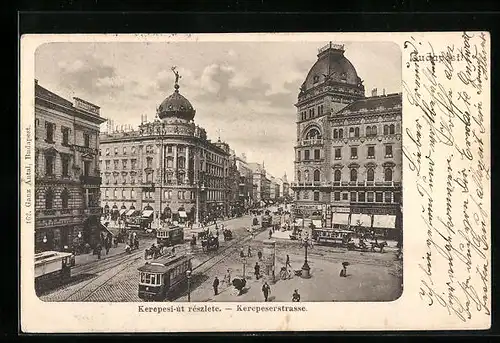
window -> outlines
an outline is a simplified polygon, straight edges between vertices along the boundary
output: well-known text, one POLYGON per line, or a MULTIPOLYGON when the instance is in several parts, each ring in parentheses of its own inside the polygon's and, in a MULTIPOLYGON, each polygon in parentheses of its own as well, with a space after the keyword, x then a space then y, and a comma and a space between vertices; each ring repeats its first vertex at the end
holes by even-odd
POLYGON ((301 180, 301 173, 299 170, 297 173, 297 179, 299 183, 301 180))
POLYGON ((110 152, 110 149, 108 148, 106 148, 106 156, 109 156, 110 152))
POLYGON ((368 137, 372 135, 371 132, 371 128, 372 127, 368 126, 366 128, 366 136, 368 137))
POLYGON ((348 193, 346 192, 344 193, 342 193, 342 200, 348 200, 348 193))
POLYGON ((367 171, 367 181, 374 181, 374 172, 373 168, 369 168, 367 171))
POLYGON ((147 157, 147 168, 152 168, 152 161, 153 161, 152 157, 147 157))
POLYGON ((393 202, 396 203, 400 203, 401 199, 400 193, 398 192, 394 192, 393 195, 393 202))
POLYGON ((117 170, 118 169, 118 165, 119 161, 117 160, 115 160, 113 161, 114 165, 114 169, 117 170))
POLYGON ((365 202, 365 192, 358 192, 358 202, 365 202))
POLYGON ((301 150, 297 151, 297 161, 301 161, 301 151, 299 151, 301 150))
POLYGON ((384 195, 384 202, 387 203, 391 203, 392 201, 392 192, 385 192, 384 195))
POLYGON ((105 198, 109 198, 109 190, 107 189, 105 189, 105 198))
POLYGON ((105 169, 108 170, 110 169, 110 160, 106 160, 105 163, 105 169))
POLYGON ((183 153, 184 151, 184 147, 182 146, 178 146, 178 151, 179 153, 183 153))
POLYGON ((341 148, 335 148, 335 155, 334 155, 336 160, 337 160, 341 159, 341 148))
POLYGON ((375 147, 373 146, 369 146, 368 149, 367 154, 367 158, 371 159, 375 158, 375 147))
POLYGON ((335 129, 333 131, 333 138, 336 139, 338 138, 338 131, 339 130, 335 129))
POLYGON ((54 194, 51 188, 48 188, 45 193, 45 209, 49 210, 53 208, 53 202, 54 194))
POLYGON ((49 176, 55 175, 54 174, 54 156, 46 156, 45 159, 45 174, 49 176))
POLYGON ((127 160, 122 160, 122 165, 123 169, 127 169, 127 160))
POLYGON ((136 148, 137 147, 133 146, 131 148, 131 154, 135 154, 136 152, 136 148))
POLYGON ((167 156, 167 168, 173 168, 173 157, 169 156, 168 158, 167 156))
POLYGON ((126 155, 127 153, 127 148, 125 147, 123 147, 123 155, 126 155))
POLYGON ((181 191, 178 191, 178 195, 177 199, 181 199, 182 193, 181 191))
POLYGON ((350 195, 350 200, 351 202, 355 202, 357 201, 356 197, 357 199, 357 192, 351 192, 350 195))
POLYGON ((359 137, 360 133, 359 127, 356 127, 355 130, 354 136, 357 137, 359 137))
POLYGON ((134 170, 136 169, 137 165, 137 161, 136 159, 132 159, 131 162, 131 169, 134 170))
POLYGON ((315 182, 319 182, 320 180, 320 172, 319 170, 315 170, 313 174, 313 177, 315 182))
POLYGON ((313 196, 313 200, 315 201, 319 201, 320 195, 321 194, 317 191, 315 191, 313 196))
POLYGON ((90 147, 90 135, 86 133, 83 134, 84 140, 84 146, 86 147, 90 147))
POLYGON ((341 171, 338 169, 337 168, 334 172, 334 181, 339 182, 341 181, 341 171))
POLYGON ((90 161, 85 161, 83 162, 84 168, 84 176, 88 176, 90 175, 91 163, 90 161))
POLYGON ((385 157, 391 157, 393 156, 392 145, 386 145, 385 148, 385 157))
POLYGON ((340 192, 336 191, 338 192, 334 192, 334 201, 340 201, 340 192))
POLYGON ((392 181, 393 175, 392 169, 390 168, 386 168, 384 173, 385 179, 385 181, 389 182, 392 181))
POLYGON ((69 145, 69 128, 63 127, 61 128, 62 134, 62 145, 66 145, 65 146, 69 145))
POLYGON ((305 181, 308 182, 309 180, 309 171, 307 170, 303 173, 305 173, 305 181))
POLYGON ((320 151, 319 149, 315 149, 314 152, 314 158, 315 160, 319 160, 320 158, 320 151))
POLYGON ((367 202, 374 202, 374 192, 367 192, 367 202))
POLYGON ((357 147, 351 147, 351 159, 356 159, 358 157, 357 154, 357 147))
POLYGON ((69 176, 69 157, 67 156, 63 156, 61 157, 62 167, 62 176, 66 176, 65 177, 69 176))
POLYGON ((306 135, 306 139, 320 139, 321 137, 321 136, 320 132, 316 129, 312 128, 314 129, 309 130, 307 134, 306 135))
POLYGON ((309 199, 309 191, 304 191, 304 199, 307 199, 305 200, 309 199))
POLYGON ((114 154, 117 155, 118 155, 118 149, 116 146, 114 149, 114 154))
POLYGON ((113 196, 116 200, 117 196, 117 191, 116 187, 113 191, 113 196))
POLYGON ((389 130, 391 135, 394 134, 395 134, 395 128, 394 124, 391 124, 389 128, 389 130))
POLYGON ((54 130, 55 124, 48 122, 47 121, 45 126, 46 130, 46 142, 50 143, 54 143, 54 139, 53 141, 54 135, 54 130))
POLYGON ((122 189, 121 195, 122 199, 125 199, 126 197, 125 193, 125 189, 122 189))
POLYGON ((388 135, 389 133, 389 127, 388 125, 384 125, 383 129, 383 133, 384 135, 388 135))
POLYGON ((383 193, 381 192, 376 192, 376 199, 375 197, 376 202, 382 202, 383 200, 383 193))
POLYGON ((377 128, 375 125, 371 127, 371 130, 372 136, 376 136, 377 134, 377 128))
POLYGON ((350 181, 357 181, 357 170, 355 169, 351 169, 350 174, 350 181))
POLYGON ((182 157, 179 157, 177 162, 178 164, 178 168, 180 169, 184 169, 185 167, 185 158, 181 156, 182 157))
POLYGON ((173 149, 172 145, 168 145, 167 147, 167 151, 168 153, 172 153, 173 149))
POLYGON ((304 153, 304 160, 309 160, 310 158, 310 152, 309 150, 305 150, 304 153))
POLYGON ((343 129, 339 129, 339 138, 343 138, 343 129))
POLYGON ((349 130, 349 138, 353 138, 355 133, 354 127, 353 129, 352 126, 349 130))

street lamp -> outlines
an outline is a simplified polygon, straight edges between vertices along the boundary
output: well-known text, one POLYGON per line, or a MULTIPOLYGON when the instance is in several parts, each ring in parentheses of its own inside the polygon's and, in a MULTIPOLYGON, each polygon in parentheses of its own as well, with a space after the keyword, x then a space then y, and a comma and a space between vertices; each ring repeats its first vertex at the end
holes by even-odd
POLYGON ((303 239, 302 245, 304 246, 305 250, 305 258, 304 263, 302 267, 302 271, 301 276, 304 278, 310 278, 310 267, 308 263, 307 254, 309 246, 310 247, 312 247, 312 243, 310 241, 309 237, 307 237, 303 239))
POLYGON ((187 280, 188 286, 188 302, 190 302, 191 298, 190 300, 191 287, 191 283, 190 279, 191 281, 192 272, 191 270, 187 270, 186 273, 187 280))
POLYGON ((47 242, 47 237, 45 234, 42 240, 42 241, 45 245, 47 242))

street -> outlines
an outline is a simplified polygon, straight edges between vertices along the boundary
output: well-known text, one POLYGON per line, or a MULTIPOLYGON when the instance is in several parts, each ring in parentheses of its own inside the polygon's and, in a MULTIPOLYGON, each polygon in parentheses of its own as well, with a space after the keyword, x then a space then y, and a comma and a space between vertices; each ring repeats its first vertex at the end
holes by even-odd
MULTIPOLYGON (((261 289, 264 280, 270 283, 272 291, 269 301, 291 301, 291 295, 294 289, 298 289, 302 297, 302 301, 390 301, 399 297, 402 281, 402 262, 395 258, 395 246, 390 244, 383 253, 371 252, 348 251, 343 248, 316 245, 308 250, 308 260, 311 270, 311 278, 305 279, 294 275, 288 280, 279 280, 279 270, 284 264, 288 253, 293 270, 300 270, 304 260, 304 249, 299 242, 280 238, 273 238, 276 242, 276 273, 274 281, 271 274, 266 276, 263 262, 257 257, 257 253, 264 251, 264 243, 268 238, 268 230, 261 230, 253 239, 247 229, 251 225, 252 216, 245 216, 224 221, 224 225, 233 231, 233 239, 226 242, 221 238, 219 251, 213 252, 203 252, 199 242, 195 247, 191 247, 188 241, 181 245, 176 246, 177 253, 189 252, 193 257, 193 272, 190 287, 192 301, 263 301, 261 289), (219 295, 214 296, 212 283, 216 275, 222 282, 229 268, 232 278, 245 276, 247 284, 241 295, 235 294, 234 286, 221 283, 219 295), (340 279, 339 274, 344 261, 349 261, 348 277, 340 279), (259 280, 255 280, 254 267, 256 262, 260 264, 263 275, 259 280), (245 267, 239 255, 242 248, 246 256, 250 246, 251 256, 244 259, 245 267)), ((137 296, 138 282, 137 268, 144 264, 144 249, 155 243, 155 238, 141 239, 140 249, 129 254, 124 252, 123 244, 111 250, 109 255, 98 260, 91 255, 85 258, 92 260, 77 264, 73 269, 71 281, 40 296, 42 301, 133 302, 143 301, 137 296)), ((187 301, 187 289, 182 289, 167 301, 187 301)), ((190 237, 188 229, 185 236, 190 237)), ((275 236, 280 236, 277 231, 275 236)))

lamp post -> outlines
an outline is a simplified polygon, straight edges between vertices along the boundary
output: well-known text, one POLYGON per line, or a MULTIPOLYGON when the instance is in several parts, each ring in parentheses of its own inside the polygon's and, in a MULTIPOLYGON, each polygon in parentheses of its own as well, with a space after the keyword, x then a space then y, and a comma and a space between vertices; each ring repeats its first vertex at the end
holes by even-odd
POLYGON ((188 288, 188 301, 189 303, 191 299, 190 295, 191 291, 191 283, 190 279, 191 281, 192 272, 191 270, 187 270, 186 273, 188 288))
POLYGON ((305 258, 304 263, 302 267, 302 272, 301 276, 304 278, 310 278, 310 267, 308 263, 308 258, 307 254, 309 246, 313 247, 308 236, 307 238, 304 238, 302 244, 305 248, 305 258))

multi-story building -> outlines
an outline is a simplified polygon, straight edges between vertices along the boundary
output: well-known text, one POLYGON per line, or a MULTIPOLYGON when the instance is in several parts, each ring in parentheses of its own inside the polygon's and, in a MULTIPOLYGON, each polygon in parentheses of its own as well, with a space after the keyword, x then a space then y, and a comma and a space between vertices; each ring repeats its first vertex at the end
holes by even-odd
POLYGON ((101 135, 100 163, 102 167, 104 212, 127 214, 132 210, 141 211, 143 216, 152 220, 163 219, 183 221, 187 219, 197 222, 205 218, 226 215, 229 207, 229 183, 228 179, 230 150, 228 144, 221 142, 211 142, 207 137, 206 131, 194 123, 195 110, 189 101, 179 93, 179 86, 176 80, 174 93, 167 97, 157 109, 157 117, 153 122, 142 122, 138 129, 127 132, 114 132, 101 135))
POLYGON ((35 247, 36 251, 51 250, 62 250, 65 246, 70 247, 75 243, 88 243, 94 245, 102 228, 99 219, 101 210, 99 189, 101 181, 98 168, 99 132, 99 125, 107 120, 100 116, 100 107, 75 97, 72 102, 61 97, 39 85, 35 79, 35 171, 36 181, 35 190, 36 194, 35 213, 35 247))
POLYGON ((363 84, 354 67, 344 55, 344 46, 331 43, 319 50, 318 59, 309 72, 301 88, 296 105, 297 109, 297 145, 295 149, 295 181, 292 185, 295 195, 295 208, 302 214, 309 215, 321 209, 328 225, 339 226, 347 225, 380 228, 401 227, 401 199, 402 159, 401 132, 402 99, 400 93, 377 96, 375 89, 370 97, 365 97, 365 90, 363 84))
POLYGON ((240 207, 245 211, 253 205, 253 172, 247 163, 245 153, 240 157, 236 156, 236 163, 237 169, 240 175, 239 190, 239 197, 240 207))
POLYGON ((267 192, 267 198, 266 195, 266 172, 263 164, 256 163, 252 162, 253 163, 248 163, 248 167, 252 170, 253 194, 252 196, 255 204, 262 204, 261 202, 265 199, 269 198, 268 196, 269 192, 267 192))
POLYGON ((228 162, 228 190, 229 188, 228 197, 228 206, 229 204, 228 214, 231 216, 235 216, 243 211, 242 205, 240 201, 240 174, 237 167, 236 161, 236 157, 234 151, 231 152, 228 162))
POLYGON ((290 191, 290 185, 285 171, 283 178, 282 176, 281 180, 280 197, 284 198, 288 198, 290 191))

